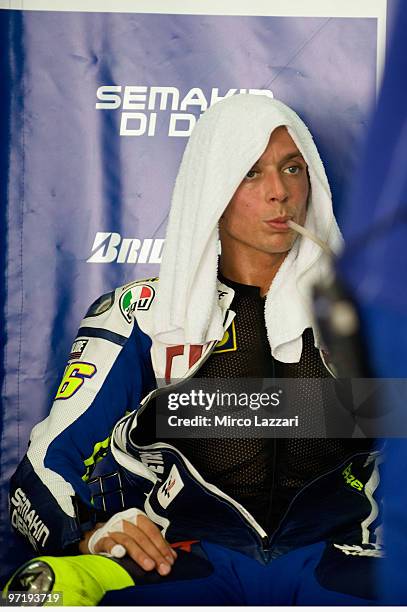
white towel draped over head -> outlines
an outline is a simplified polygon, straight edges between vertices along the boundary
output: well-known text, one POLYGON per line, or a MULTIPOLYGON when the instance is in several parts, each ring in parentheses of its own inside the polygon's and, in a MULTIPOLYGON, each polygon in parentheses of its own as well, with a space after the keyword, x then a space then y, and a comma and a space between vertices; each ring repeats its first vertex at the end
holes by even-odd
MULTIPOLYGON (((311 189, 305 226, 321 239, 328 243, 335 253, 343 242, 333 214, 330 189, 320 157, 309 130, 295 112, 281 102, 264 95, 240 94, 220 101, 208 109, 199 120, 187 144, 175 184, 160 272, 160 285, 154 317, 154 338, 167 344, 200 344, 223 337, 222 315, 219 308, 216 288, 219 232, 218 221, 245 175, 265 151, 271 134, 278 126, 285 126, 308 165, 311 189)), ((328 272, 327 258, 318 246, 307 238, 299 237, 280 268, 267 295, 265 311, 266 327, 273 357, 285 362, 298 362, 302 349, 302 334, 305 328, 314 327, 309 300, 310 284, 328 272)))

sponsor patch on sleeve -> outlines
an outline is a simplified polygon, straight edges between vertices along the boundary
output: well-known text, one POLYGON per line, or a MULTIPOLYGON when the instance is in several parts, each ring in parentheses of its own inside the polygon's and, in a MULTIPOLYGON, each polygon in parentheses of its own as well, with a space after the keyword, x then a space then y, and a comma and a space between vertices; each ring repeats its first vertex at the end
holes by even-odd
POLYGON ((89 340, 85 338, 77 337, 79 338, 76 338, 71 348, 71 351, 69 356, 68 361, 69 362, 73 360, 80 360, 80 359, 85 348, 88 343, 89 340))
POLYGON ((40 516, 30 500, 21 488, 17 488, 14 492, 10 500, 11 521, 14 528, 26 536, 37 552, 39 548, 44 546, 50 534, 50 530, 43 520, 44 516, 40 516))
POLYGON ((135 310, 147 311, 150 307, 155 295, 155 291, 153 287, 147 284, 135 284, 135 285, 126 289, 120 299, 120 309, 122 314, 128 323, 131 323, 133 318, 133 314, 135 310))

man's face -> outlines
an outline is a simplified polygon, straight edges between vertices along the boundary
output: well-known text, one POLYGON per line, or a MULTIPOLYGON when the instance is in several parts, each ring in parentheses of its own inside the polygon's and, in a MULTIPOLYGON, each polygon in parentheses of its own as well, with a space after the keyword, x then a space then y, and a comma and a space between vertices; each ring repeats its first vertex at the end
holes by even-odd
POLYGON ((274 130, 265 151, 245 177, 237 189, 220 220, 220 234, 222 245, 222 250, 227 249, 229 245, 235 249, 273 254, 284 253, 291 249, 297 234, 287 226, 286 222, 289 218, 301 225, 305 224, 307 199, 310 190, 306 163, 285 127, 281 126, 274 130))

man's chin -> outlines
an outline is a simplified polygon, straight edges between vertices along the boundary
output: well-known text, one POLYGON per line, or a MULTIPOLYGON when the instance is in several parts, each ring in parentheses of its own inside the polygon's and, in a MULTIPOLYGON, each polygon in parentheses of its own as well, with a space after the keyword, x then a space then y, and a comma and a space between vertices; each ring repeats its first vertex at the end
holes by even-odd
POLYGON ((281 254, 288 253, 291 249, 295 242, 296 238, 296 236, 289 240, 290 241, 285 241, 280 244, 277 241, 275 244, 269 245, 265 248, 265 251, 270 254, 281 254))

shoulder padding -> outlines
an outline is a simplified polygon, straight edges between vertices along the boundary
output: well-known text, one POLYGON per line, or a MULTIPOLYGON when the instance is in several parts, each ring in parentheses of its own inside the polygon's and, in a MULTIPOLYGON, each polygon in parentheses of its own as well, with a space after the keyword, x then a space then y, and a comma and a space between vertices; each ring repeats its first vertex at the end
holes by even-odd
POLYGON ((81 328, 95 328, 107 330, 128 338, 131 333, 136 319, 141 329, 150 327, 149 322, 151 319, 151 308, 153 304, 157 293, 158 283, 158 278, 149 278, 134 281, 101 296, 91 305, 81 323, 81 328))

